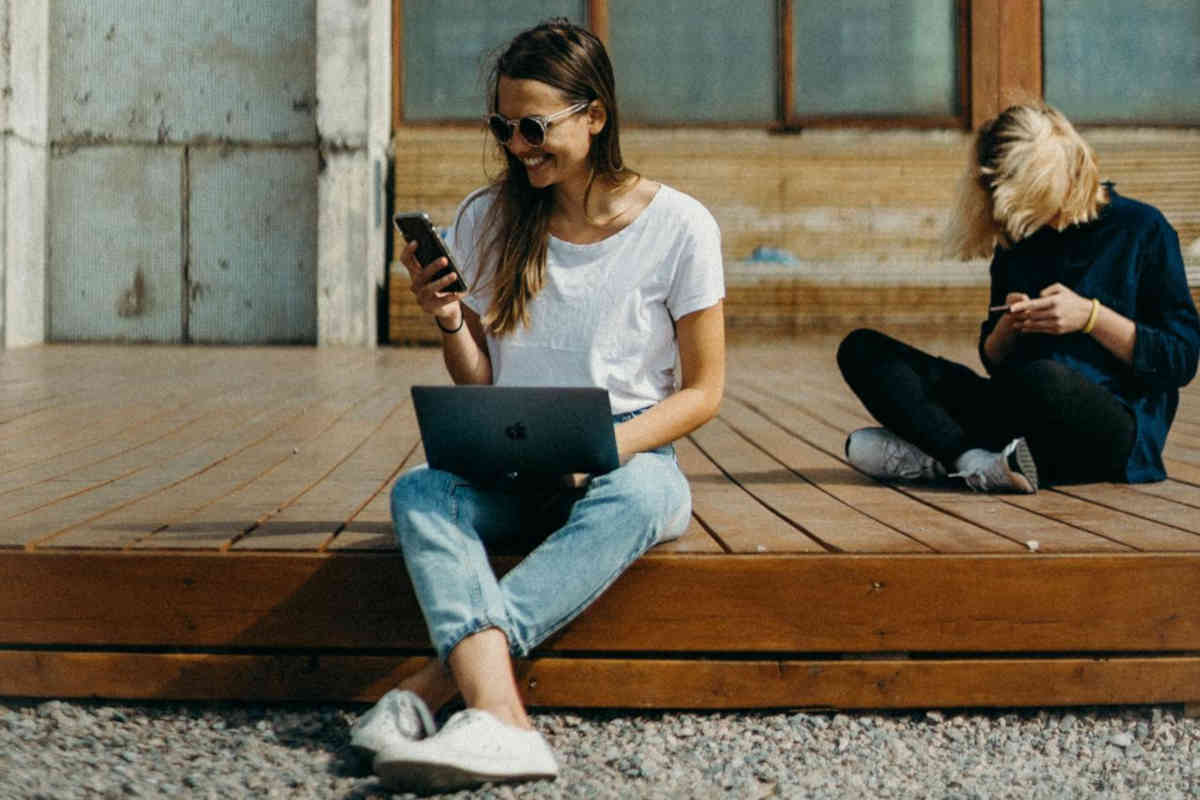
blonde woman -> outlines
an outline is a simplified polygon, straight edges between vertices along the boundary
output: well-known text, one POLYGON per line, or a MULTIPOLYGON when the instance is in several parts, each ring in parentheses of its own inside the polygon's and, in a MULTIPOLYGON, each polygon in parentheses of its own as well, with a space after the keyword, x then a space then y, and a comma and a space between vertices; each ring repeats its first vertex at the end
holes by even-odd
POLYGON ((1161 453, 1178 404, 1178 389, 1194 377, 1200 345, 1200 322, 1187 283, 1176 232, 1155 208, 1117 194, 1111 183, 1102 183, 1092 150, 1061 113, 1045 105, 1014 105, 979 128, 948 233, 952 251, 961 258, 992 256, 990 310, 980 329, 979 351, 988 379, 965 366, 929 355, 873 330, 854 330, 841 344, 837 358, 845 380, 883 427, 855 430, 845 443, 848 461, 862 471, 880 479, 938 480, 959 477, 973 490, 1033 493, 1042 485, 1089 481, 1146 482, 1166 478, 1161 453))
POLYGON ((527 487, 503 479, 479 481, 422 466, 398 478, 391 495, 395 532, 438 658, 387 695, 353 727, 351 744, 374 755, 374 770, 391 786, 424 791, 464 788, 481 783, 555 777, 558 768, 549 746, 534 728, 516 686, 511 657, 522 657, 584 610, 646 549, 683 533, 690 515, 690 492, 670 444, 715 415, 724 387, 723 274, 719 230, 713 217, 693 198, 627 170, 621 158, 613 71, 602 43, 589 31, 564 21, 552 21, 519 34, 498 58, 490 84, 488 126, 507 166, 493 185, 467 197, 453 226, 453 256, 472 290, 466 296, 446 291, 455 275, 434 278, 446 263, 417 264, 412 245, 402 255, 418 302, 442 331, 444 360, 455 383, 602 387, 609 393, 621 467, 568 488, 527 487), (486 557, 492 547, 542 538, 541 543, 500 579, 486 557), (458 695, 467 706, 435 732, 431 713, 458 695))

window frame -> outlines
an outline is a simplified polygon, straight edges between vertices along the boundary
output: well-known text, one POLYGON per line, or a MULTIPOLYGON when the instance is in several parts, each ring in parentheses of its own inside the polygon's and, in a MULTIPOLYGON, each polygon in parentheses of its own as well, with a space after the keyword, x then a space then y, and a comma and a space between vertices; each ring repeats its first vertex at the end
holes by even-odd
MULTIPOLYGON (((776 0, 778 28, 777 47, 778 71, 775 120, 764 127, 776 133, 795 133, 807 128, 831 128, 844 127, 877 128, 972 129, 1013 102, 1043 97, 1042 0, 956 0, 959 104, 959 114, 949 115, 857 114, 812 116, 793 114, 791 101, 795 86, 792 45, 795 0, 776 0)), ((392 0, 392 114, 393 130, 404 126, 435 125, 471 126, 476 122, 457 118, 406 123, 403 104, 404 90, 404 0, 392 0)), ((610 38, 609 0, 585 0, 586 24, 606 45, 610 38)), ((729 128, 762 127, 762 122, 721 122, 629 123, 628 127, 649 128, 685 127, 690 128, 729 128)))

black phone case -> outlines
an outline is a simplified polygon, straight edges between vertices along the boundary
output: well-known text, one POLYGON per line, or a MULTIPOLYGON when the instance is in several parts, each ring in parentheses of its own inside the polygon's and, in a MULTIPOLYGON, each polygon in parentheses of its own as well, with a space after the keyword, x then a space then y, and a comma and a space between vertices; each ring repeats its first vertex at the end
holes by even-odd
POLYGON ((407 242, 418 241, 418 246, 415 255, 418 262, 423 265, 427 265, 439 258, 446 257, 449 266, 434 275, 434 281, 453 271, 457 276, 456 281, 448 286, 444 291, 455 292, 465 292, 467 288, 446 246, 427 215, 423 214, 398 214, 395 218, 395 223, 407 242))

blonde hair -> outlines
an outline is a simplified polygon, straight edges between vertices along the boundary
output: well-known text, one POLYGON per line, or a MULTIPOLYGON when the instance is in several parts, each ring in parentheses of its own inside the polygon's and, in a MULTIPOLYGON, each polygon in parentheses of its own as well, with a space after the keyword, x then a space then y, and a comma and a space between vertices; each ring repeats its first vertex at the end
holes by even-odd
POLYGON ((961 178, 944 245, 950 255, 964 259, 991 256, 996 247, 1009 247, 1047 225, 1059 230, 1095 219, 1109 199, 1092 150, 1062 113, 1045 104, 1014 105, 980 126, 972 144, 966 169, 961 178))

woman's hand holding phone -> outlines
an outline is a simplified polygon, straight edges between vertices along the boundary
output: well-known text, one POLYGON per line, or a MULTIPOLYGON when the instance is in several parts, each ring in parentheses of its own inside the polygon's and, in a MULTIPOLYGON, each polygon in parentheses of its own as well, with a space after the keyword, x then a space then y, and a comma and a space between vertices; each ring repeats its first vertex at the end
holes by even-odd
POLYGON ((459 279, 457 274, 451 271, 437 277, 448 265, 448 259, 441 257, 426 265, 419 264, 416 257, 418 242, 412 241, 402 251, 400 259, 408 271, 410 278, 410 289, 422 310, 434 316, 444 329, 456 329, 462 321, 461 294, 446 290, 459 279))

